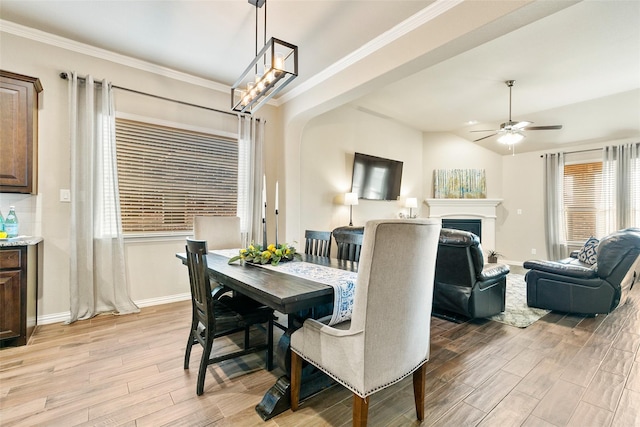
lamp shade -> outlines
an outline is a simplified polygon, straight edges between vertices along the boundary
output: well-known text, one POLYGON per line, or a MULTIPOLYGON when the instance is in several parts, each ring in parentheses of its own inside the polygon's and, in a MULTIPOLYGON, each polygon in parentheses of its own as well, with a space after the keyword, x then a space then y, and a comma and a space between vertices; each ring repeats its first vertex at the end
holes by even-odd
POLYGON ((417 208, 417 198, 406 198, 405 203, 405 207, 408 208, 417 208))
POLYGON ((353 192, 348 192, 350 193, 345 193, 344 198, 344 204, 347 205, 358 205, 358 194, 353 192))

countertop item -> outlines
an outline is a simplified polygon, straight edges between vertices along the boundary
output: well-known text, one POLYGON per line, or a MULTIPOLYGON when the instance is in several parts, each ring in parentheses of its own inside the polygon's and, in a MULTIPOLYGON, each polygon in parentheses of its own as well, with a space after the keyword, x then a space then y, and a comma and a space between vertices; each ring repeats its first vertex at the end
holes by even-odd
POLYGON ((13 238, 0 238, 0 247, 23 246, 36 245, 44 239, 38 236, 18 236, 13 238))

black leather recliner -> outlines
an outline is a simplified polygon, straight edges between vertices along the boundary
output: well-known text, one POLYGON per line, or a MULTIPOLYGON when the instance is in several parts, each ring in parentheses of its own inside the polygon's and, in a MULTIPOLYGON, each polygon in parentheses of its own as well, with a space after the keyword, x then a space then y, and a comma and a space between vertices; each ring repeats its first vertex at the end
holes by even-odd
POLYGON ((470 318, 488 317, 499 313, 505 310, 506 277, 510 270, 509 266, 501 264, 485 264, 483 253, 478 235, 462 230, 442 228, 440 235, 436 262, 433 304, 433 311, 435 315, 446 315, 451 312, 470 318))
POLYGON ((640 229, 634 228, 619 231, 601 239, 596 251, 596 263, 592 265, 584 263, 573 257, 558 261, 547 261, 533 260, 527 261, 522 265, 529 270, 525 277, 527 284, 527 302, 529 306, 564 312, 590 315, 609 313, 625 302, 629 291, 640 279, 640 229))

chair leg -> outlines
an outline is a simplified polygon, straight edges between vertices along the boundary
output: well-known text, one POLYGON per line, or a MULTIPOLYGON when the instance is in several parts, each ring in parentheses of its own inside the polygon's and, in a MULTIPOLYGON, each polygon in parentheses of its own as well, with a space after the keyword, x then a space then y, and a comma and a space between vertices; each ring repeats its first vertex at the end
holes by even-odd
POLYGON ((207 368, 209 364, 210 355, 213 345, 213 338, 207 337, 203 350, 202 356, 199 369, 197 383, 197 395, 202 395, 204 390, 204 383, 206 375, 207 368))
POLYGON ((367 427, 368 416, 369 396, 363 398, 354 393, 353 400, 353 415, 352 426, 367 427))
POLYGON ((189 368, 190 356, 193 343, 193 333, 191 330, 187 343, 185 352, 184 363, 184 369, 188 369, 189 368))
POLYGON ((273 368, 273 348, 274 344, 273 339, 273 331, 274 321, 271 317, 268 323, 267 334, 267 349, 266 362, 267 371, 271 371, 273 368))
POLYGON ((247 350, 250 346, 250 326, 247 326, 244 331, 244 349, 247 350))
POLYGON ((424 402, 425 396, 426 374, 426 361, 413 374, 413 382, 414 396, 417 419, 421 421, 424 419, 424 402))
POLYGON ((291 354, 291 371, 290 394, 290 403, 292 411, 296 411, 298 409, 299 401, 299 396, 301 383, 302 365, 302 358, 295 352, 290 350, 291 354))

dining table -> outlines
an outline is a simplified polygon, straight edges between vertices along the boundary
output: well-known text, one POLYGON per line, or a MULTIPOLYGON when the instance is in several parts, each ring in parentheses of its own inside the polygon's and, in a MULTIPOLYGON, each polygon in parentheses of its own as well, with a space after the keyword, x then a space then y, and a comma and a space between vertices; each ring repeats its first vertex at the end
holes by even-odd
MULTIPOLYGON (((222 251, 211 251, 206 255, 208 272, 211 280, 225 286, 231 290, 247 296, 287 316, 286 325, 280 325, 284 331, 275 350, 277 364, 286 374, 281 375, 265 394, 255 410, 266 421, 290 408, 289 396, 290 392, 290 335, 301 326, 305 318, 312 317, 317 318, 326 315, 328 306, 331 315, 332 306, 339 296, 340 290, 333 284, 329 284, 326 278, 335 275, 326 273, 346 274, 350 288, 354 288, 358 262, 302 254, 300 259, 280 264, 301 263, 293 267, 307 266, 320 268, 323 274, 307 275, 288 272, 276 266, 262 266, 243 261, 229 263, 229 254, 222 251)), ((310 364, 303 367, 301 389, 300 395, 302 399, 309 397, 333 385, 334 380, 310 364)), ((186 253, 177 253, 176 257, 186 266, 186 253)))

